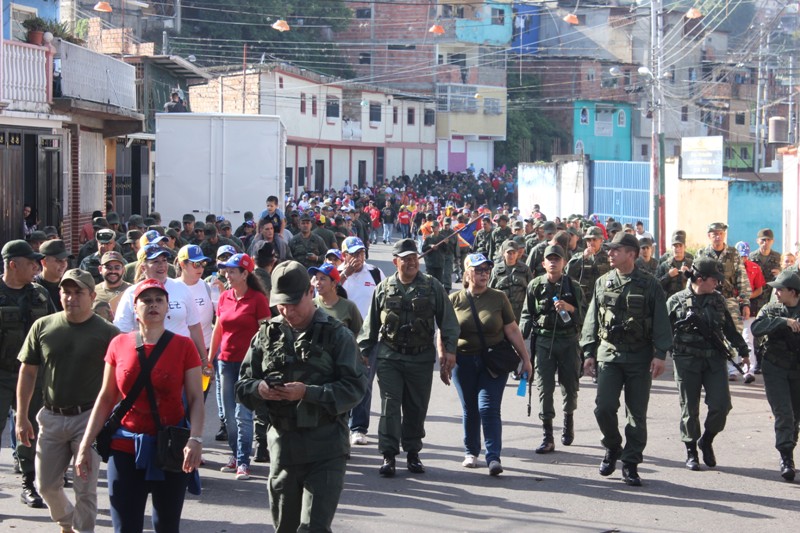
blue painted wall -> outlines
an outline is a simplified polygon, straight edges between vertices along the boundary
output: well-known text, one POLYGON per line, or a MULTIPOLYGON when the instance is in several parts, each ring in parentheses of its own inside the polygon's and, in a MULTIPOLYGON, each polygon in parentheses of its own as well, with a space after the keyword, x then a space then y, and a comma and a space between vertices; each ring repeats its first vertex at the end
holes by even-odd
POLYGON ((651 232, 649 207, 650 197, 650 164, 645 162, 592 161, 590 167, 589 200, 589 210, 600 217, 601 222, 605 223, 606 218, 610 216, 623 224, 628 223, 634 224, 640 220, 644 223, 646 229, 651 232))
MULTIPOLYGON (((14 0, 13 3, 38 9, 38 16, 44 19, 59 19, 59 0, 14 0)), ((10 25, 10 20, 11 16, 10 9, 11 0, 2 0, 3 16, 3 38, 8 40, 11 34, 10 25)))
POLYGON ((476 19, 456 19, 455 30, 457 40, 461 42, 499 46, 507 46, 512 38, 512 29, 513 21, 511 5, 487 1, 480 11, 481 17, 476 19), (504 12, 503 24, 492 24, 492 9, 498 9, 504 12))
POLYGON ((576 100, 574 104, 573 133, 574 153, 580 153, 579 145, 583 146, 582 153, 590 156, 592 160, 603 161, 631 161, 631 132, 632 106, 628 104, 615 102, 603 102, 584 100, 576 100), (598 109, 608 109, 609 107, 613 109, 610 122, 598 121, 598 109), (598 133, 602 128, 602 134, 598 133))
POLYGON ((775 236, 775 247, 777 251, 782 241, 782 182, 754 182, 734 181, 729 184, 728 205, 728 229, 727 243, 732 246, 739 241, 746 241, 754 251, 757 247, 756 239, 758 231, 762 228, 771 228, 775 236))
POLYGON ((513 53, 534 54, 538 53, 539 47, 539 43, 541 12, 541 7, 534 5, 516 3, 514 7, 515 17, 513 27, 513 32, 512 49, 513 53))

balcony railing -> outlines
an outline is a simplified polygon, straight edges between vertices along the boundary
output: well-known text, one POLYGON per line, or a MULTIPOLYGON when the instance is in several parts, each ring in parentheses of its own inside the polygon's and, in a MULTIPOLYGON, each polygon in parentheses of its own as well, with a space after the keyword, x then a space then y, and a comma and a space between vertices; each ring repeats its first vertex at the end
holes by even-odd
POLYGON ((52 56, 45 47, 20 42, 3 40, 2 91, 0 98, 9 102, 8 108, 12 110, 40 112, 47 112, 52 101, 52 56))
POLYGON ((130 110, 136 111, 135 76, 135 67, 113 58, 58 39, 54 41, 57 49, 56 58, 60 63, 61 84, 61 96, 116 106, 130 110))

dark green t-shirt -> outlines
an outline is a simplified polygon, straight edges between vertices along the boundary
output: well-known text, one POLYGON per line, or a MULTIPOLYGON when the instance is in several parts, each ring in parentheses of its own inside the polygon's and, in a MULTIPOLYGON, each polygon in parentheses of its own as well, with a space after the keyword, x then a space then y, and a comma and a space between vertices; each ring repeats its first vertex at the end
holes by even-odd
POLYGON ((29 332, 18 357, 23 364, 40 366, 43 373, 43 387, 45 403, 52 406, 62 408, 85 405, 95 400, 101 388, 105 363, 104 359, 109 342, 120 332, 114 325, 94 314, 85 322, 78 324, 68 322, 64 311, 37 320, 29 332))
MULTIPOLYGON (((487 288, 485 292, 473 298, 487 347, 500 343, 505 337, 504 326, 516 320, 511 304, 506 294, 499 290, 487 288)), ((481 352, 481 343, 477 328, 466 292, 466 288, 449 295, 460 327, 460 333, 457 346, 459 352, 476 353, 481 352)))
POLYGON ((340 297, 336 304, 332 307, 325 304, 319 296, 315 296, 314 302, 316 306, 343 323, 349 329, 353 332, 354 336, 358 336, 362 326, 363 320, 359 310, 355 303, 347 299, 340 297))

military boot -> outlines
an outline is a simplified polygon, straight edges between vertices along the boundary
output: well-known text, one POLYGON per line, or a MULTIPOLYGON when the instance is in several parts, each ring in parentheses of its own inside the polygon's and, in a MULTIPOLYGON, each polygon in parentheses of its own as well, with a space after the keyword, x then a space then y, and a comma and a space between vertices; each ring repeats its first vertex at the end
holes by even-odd
POLYGON ((785 451, 780 451, 781 458, 780 467, 781 471, 781 475, 785 480, 789 481, 793 481, 795 477, 795 467, 793 457, 793 451, 789 450, 785 451))
POLYGON ((553 452, 555 450, 553 432, 553 425, 552 420, 543 421, 543 440, 541 444, 535 450, 535 454, 544 454, 553 452))
POLYGON ((564 417, 561 441, 563 445, 568 446, 572 444, 574 440, 574 418, 572 413, 566 413, 564 417))
POLYGON ((30 472, 28 473, 23 473, 22 492, 20 498, 21 502, 32 508, 44 508, 44 503, 42 498, 37 491, 34 484, 35 478, 35 472, 30 472))
POLYGON ((707 432, 706 431, 697 442, 697 445, 702 453, 704 463, 709 467, 715 467, 717 463, 712 445, 715 434, 707 432))
POLYGON ((686 466, 689 469, 693 471, 700 471, 697 445, 695 441, 691 442, 686 442, 685 444, 687 453, 686 466))

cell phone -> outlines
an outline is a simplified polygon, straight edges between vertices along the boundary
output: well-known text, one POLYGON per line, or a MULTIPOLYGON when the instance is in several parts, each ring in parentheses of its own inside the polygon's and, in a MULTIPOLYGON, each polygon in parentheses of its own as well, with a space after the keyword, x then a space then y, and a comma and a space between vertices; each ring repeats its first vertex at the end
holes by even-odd
POLYGON ((268 386, 272 388, 273 387, 284 387, 284 378, 282 374, 278 373, 271 373, 266 376, 265 380, 268 386))

